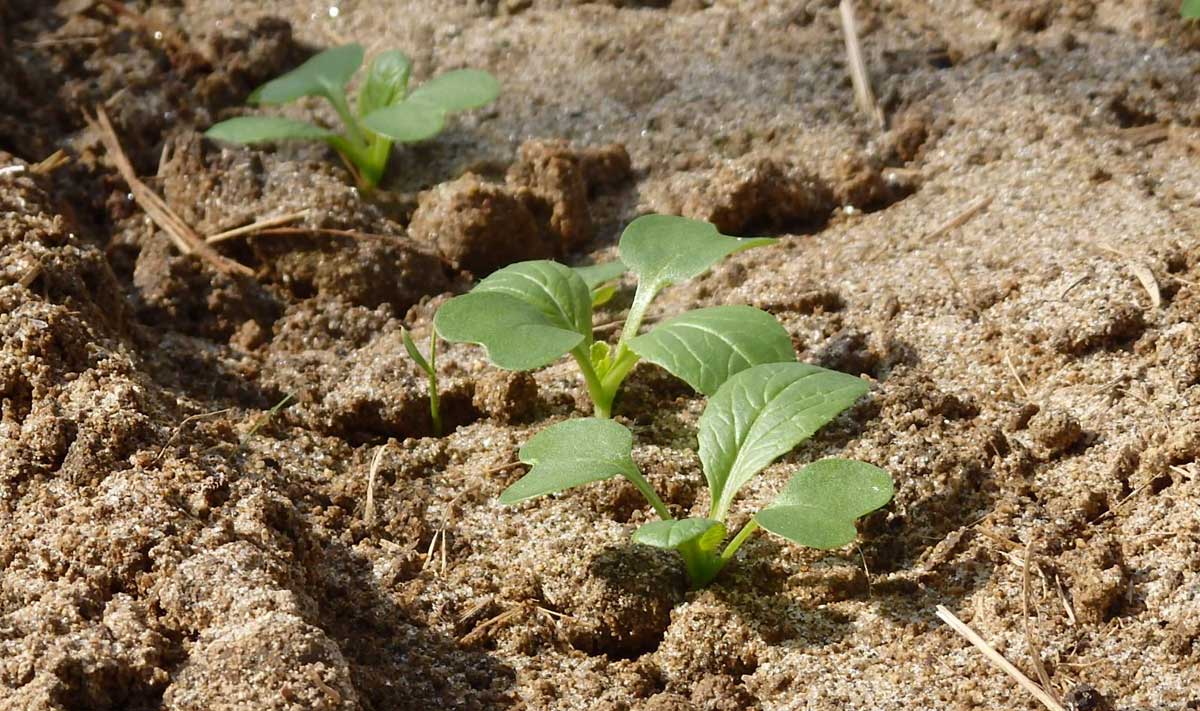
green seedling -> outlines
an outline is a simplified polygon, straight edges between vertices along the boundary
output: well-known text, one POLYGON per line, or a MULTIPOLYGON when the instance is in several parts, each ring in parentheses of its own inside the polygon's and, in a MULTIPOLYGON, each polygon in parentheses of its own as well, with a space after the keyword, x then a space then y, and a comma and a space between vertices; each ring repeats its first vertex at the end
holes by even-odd
POLYGON ((436 369, 437 341, 436 331, 431 329, 429 349, 429 360, 425 359, 413 341, 408 330, 401 328, 402 338, 405 349, 412 360, 426 373, 428 380, 428 393, 432 423, 434 435, 440 437, 442 433, 442 422, 440 410, 440 399, 437 373, 436 369))
POLYGON ((622 475, 640 491, 660 518, 639 528, 632 537, 635 542, 679 551, 694 588, 709 584, 734 556, 740 547, 759 527, 793 542, 818 549, 836 549, 853 541, 857 534, 854 520, 884 506, 893 496, 893 483, 887 472, 864 462, 825 458, 796 471, 775 500, 746 523, 723 549, 731 504, 740 488, 777 458, 793 449, 867 392, 867 384, 859 378, 805 364, 790 362, 754 366, 730 377, 711 398, 699 422, 699 456, 712 498, 708 516, 676 519, 632 460, 632 433, 611 419, 587 418, 566 421, 541 431, 521 448, 518 458, 532 469, 500 495, 500 502, 510 505, 586 483, 622 475))
POLYGON ((1182 0, 1181 7, 1181 16, 1186 19, 1196 19, 1200 18, 1200 0, 1182 0))
POLYGON ((787 331, 768 313, 742 304, 692 310, 663 322, 641 336, 639 330, 652 300, 666 287, 699 276, 722 258, 741 250, 774 243, 771 238, 738 238, 721 234, 710 223, 671 216, 649 215, 634 220, 621 235, 619 262, 574 270, 550 260, 537 260, 513 264, 486 277, 469 293, 447 301, 435 314, 436 331, 447 341, 483 344, 492 363, 509 370, 530 370, 548 365, 568 353, 577 363, 589 390, 596 417, 609 418, 618 389, 641 358, 659 365, 703 394, 712 395, 729 376, 758 364, 796 360, 787 331), (593 308, 612 295, 611 282, 627 269, 638 277, 637 287, 618 342, 614 347, 593 338, 593 308))
POLYGON ((344 124, 341 134, 307 122, 280 117, 262 116, 237 117, 213 125, 205 134, 211 138, 245 144, 286 140, 324 140, 340 154, 363 189, 374 188, 382 178, 393 141, 407 143, 428 139, 441 132, 448 114, 484 106, 498 97, 500 85, 490 73, 475 69, 463 69, 441 74, 410 92, 408 86, 412 62, 399 51, 383 52, 372 61, 358 93, 356 110, 351 109, 345 87, 364 61, 364 47, 351 44, 322 51, 294 70, 259 87, 248 99, 250 104, 273 105, 288 103, 304 97, 323 97, 331 103, 344 124))

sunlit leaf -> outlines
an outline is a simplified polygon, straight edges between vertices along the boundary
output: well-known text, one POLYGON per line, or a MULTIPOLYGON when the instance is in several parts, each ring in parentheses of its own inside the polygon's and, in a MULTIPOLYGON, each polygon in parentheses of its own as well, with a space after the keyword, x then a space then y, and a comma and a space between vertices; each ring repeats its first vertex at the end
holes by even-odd
POLYGON ((852 542, 856 536, 855 520, 884 506, 893 497, 893 481, 886 471, 864 462, 835 459, 826 459, 808 465, 795 474, 775 501, 755 516, 755 520, 763 528, 798 544, 819 549, 835 549, 852 542))
POLYGON ((640 476, 631 456, 632 436, 626 428, 610 420, 593 418, 582 418, 565 421, 548 428, 533 437, 519 450, 520 461, 533 466, 526 475, 506 489, 500 496, 501 503, 512 504, 531 498, 619 475, 640 476))
POLYGON ((724 524, 714 520, 703 518, 687 518, 679 520, 663 520, 653 521, 643 525, 633 535, 634 542, 660 548, 675 549, 694 541, 698 542, 701 549, 710 550, 718 545, 724 538, 726 531, 724 524))
POLYGON ((500 85, 497 79, 486 71, 475 69, 462 69, 445 73, 431 79, 412 91, 409 97, 409 101, 421 101, 439 107, 446 112, 455 112, 482 107, 495 99, 500 93, 500 85))
POLYGON ((754 247, 772 244, 777 240, 769 238, 738 238, 720 234, 715 226, 707 222, 668 215, 645 215, 634 220, 625 230, 620 239, 619 248, 621 259, 639 278, 639 288, 649 288, 655 290, 699 276, 721 259, 733 253, 754 247))
POLYGON ((439 335, 447 341, 472 343, 484 346, 491 361, 499 367, 511 370, 531 370, 551 363, 580 344, 585 337, 578 332, 561 326, 532 305, 506 294, 491 292, 472 292, 452 299, 439 308, 435 316, 435 326, 439 335))
POLYGON ((583 279, 588 288, 594 290, 599 286, 619 278, 628 270, 625 264, 620 259, 616 259, 603 263, 585 266, 573 267, 574 271, 583 279))
POLYGON ((366 116, 375 111, 392 105, 404 99, 407 92, 407 86, 411 70, 411 61, 401 52, 394 50, 380 54, 372 60, 365 80, 358 94, 358 111, 360 116, 366 116))
POLYGON ((274 141, 302 139, 309 140, 328 140, 337 134, 306 122, 281 117, 261 116, 246 116, 233 118, 215 124, 205 132, 206 136, 213 139, 246 144, 274 141))
POLYGON ((410 99, 373 111, 363 119, 363 125, 372 131, 399 142, 406 143, 415 142, 431 138, 441 132, 445 122, 445 112, 442 108, 426 102, 410 99))
POLYGON ((345 86, 363 62, 364 50, 360 44, 350 44, 326 50, 314 56, 295 69, 261 86, 250 95, 248 102, 260 104, 282 104, 307 96, 328 96, 335 92, 343 92, 345 86))
POLYGON ((770 463, 802 442, 852 404, 868 390, 866 382, 856 377, 806 364, 792 362, 754 366, 729 378, 710 400, 699 422, 699 453, 712 496, 712 518, 723 519, 737 490, 770 463))
POLYGON ((731 376, 755 365, 796 360, 790 337, 774 317, 759 309, 742 305, 729 305, 700 309, 687 312, 661 323, 650 332, 632 339, 628 346, 639 356, 664 368, 702 393, 711 396, 731 376))

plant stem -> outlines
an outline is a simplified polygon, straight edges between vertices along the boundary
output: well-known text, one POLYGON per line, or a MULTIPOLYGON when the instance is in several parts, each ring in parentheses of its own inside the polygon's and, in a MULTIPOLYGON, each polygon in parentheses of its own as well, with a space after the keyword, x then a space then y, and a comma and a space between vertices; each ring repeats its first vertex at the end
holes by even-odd
POLYGON ((578 365, 587 385, 594 408, 594 417, 610 420, 612 404, 615 394, 615 390, 611 391, 607 390, 597 375, 590 358, 590 354, 581 347, 577 347, 570 352, 578 365))
POLYGON ((436 368, 437 344, 437 334, 435 329, 431 329, 430 341, 429 376, 429 398, 434 435, 439 438, 442 434, 442 422, 440 410, 440 398, 438 380, 436 368))
POLYGON ((640 473, 635 471, 634 473, 626 473, 625 476, 639 491, 646 499, 661 519, 668 521, 673 519, 667 506, 661 499, 653 488, 640 473))
POLYGON ((618 342, 617 351, 614 357, 614 363, 620 362, 629 351, 627 343, 637 335, 649 306, 659 291, 658 286, 649 286, 639 283, 620 335, 618 342))
POLYGON ((752 519, 743 526, 743 527, 734 538, 726 547, 720 556, 721 566, 723 567, 728 561, 732 559, 740 547, 759 527, 756 520, 752 519))

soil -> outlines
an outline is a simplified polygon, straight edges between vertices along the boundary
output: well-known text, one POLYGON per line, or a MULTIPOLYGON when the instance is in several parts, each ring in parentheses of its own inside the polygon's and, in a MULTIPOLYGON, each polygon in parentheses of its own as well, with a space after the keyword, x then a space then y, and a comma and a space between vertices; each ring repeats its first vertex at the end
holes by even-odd
MULTIPOLYGON (((406 0, 175 0, 165 3, 13 0, 0 6, 0 709, 1038 709, 1037 703, 935 617, 944 604, 1029 675, 1039 653, 1055 693, 1069 709, 1200 709, 1200 177, 1200 29, 1179 20, 1176 0, 857 2, 860 30, 885 128, 855 109, 835 1, 406 0), (437 305, 505 262, 551 255, 578 264, 612 257, 623 225, 651 210, 710 219, 733 234, 782 234, 781 244, 740 254, 658 300, 655 313, 743 302, 771 311, 791 333, 801 359, 867 377, 871 395, 748 486, 732 519, 738 525, 802 463, 836 453, 885 466, 898 484, 894 502, 862 523, 859 545, 826 554, 758 535, 709 589, 689 591, 677 556, 631 544, 630 532, 650 514, 631 486, 611 481, 504 509, 495 496, 524 471, 512 464, 521 442, 550 423, 589 411, 584 386, 567 362, 528 375, 498 372, 471 346, 442 346, 438 361, 448 434, 434 438, 423 375, 403 353, 403 325, 424 345, 437 305), (352 40, 410 53, 419 79, 466 65, 492 70, 505 87, 494 106, 456 118, 438 139, 396 149, 384 190, 364 196, 327 148, 302 143, 255 149, 214 145, 197 132, 242 108, 249 90, 321 48, 352 40), (369 233, 370 238, 319 232, 235 238, 218 247, 255 274, 225 274, 178 252, 136 203, 82 114, 103 105, 138 172, 201 235, 304 209, 296 227, 369 233), (60 148, 69 160, 57 169, 34 166, 60 148)), ((707 505, 694 439, 704 399, 659 370, 636 369, 615 411, 636 433, 635 459, 676 513, 700 513, 707 505)), ((618 319, 631 298, 628 281, 597 321, 618 319)), ((290 116, 334 117, 315 100, 282 109, 290 116)))

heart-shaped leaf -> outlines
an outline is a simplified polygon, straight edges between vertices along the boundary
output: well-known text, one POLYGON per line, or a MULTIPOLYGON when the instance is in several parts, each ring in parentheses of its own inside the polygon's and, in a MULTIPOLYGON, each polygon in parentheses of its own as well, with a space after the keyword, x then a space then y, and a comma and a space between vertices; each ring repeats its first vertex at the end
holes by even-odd
POLYGON ((411 60, 401 52, 394 50, 377 55, 371 62, 367 76, 359 92, 358 99, 358 111, 360 116, 366 116, 375 111, 392 105, 404 99, 407 92, 407 86, 411 70, 411 60))
POLYGON ((526 475, 506 489, 500 496, 501 503, 510 505, 528 499, 615 476, 641 477, 631 457, 632 435, 626 428, 610 420, 593 418, 581 418, 566 421, 547 428, 530 439, 519 451, 520 461, 533 466, 526 475))
POLYGON ((445 111, 439 107, 426 102, 409 99, 374 111, 363 119, 363 125, 372 131, 402 143, 416 142, 430 138, 441 132, 445 122, 445 111))
POLYGON ((475 69, 462 69, 445 73, 426 82, 411 93, 410 100, 426 102, 440 108, 446 112, 455 112, 482 107, 495 99, 500 94, 500 85, 497 79, 486 71, 475 69))
POLYGON ((768 363, 796 361, 790 336, 773 316, 757 308, 741 305, 728 305, 690 311, 663 322, 647 334, 636 337, 629 342, 630 349, 639 356, 662 367, 686 382, 699 392, 711 396, 730 377, 753 366, 768 363))
POLYGON ((721 522, 704 518, 687 518, 680 520, 662 520, 650 522, 640 527, 633 535, 634 542, 659 548, 676 549, 695 540, 702 550, 711 550, 716 548, 724 538, 726 533, 725 527, 721 522))
POLYGON ((750 248, 775 243, 773 238, 738 238, 720 234, 715 226, 707 222, 668 215, 646 215, 636 219, 624 230, 619 243, 620 258, 639 278, 639 287, 657 291, 669 285, 688 280, 703 273, 719 260, 733 253, 750 248))
POLYGON ((710 400, 699 422, 699 453, 712 496, 711 518, 723 520, 736 493, 742 485, 778 457, 789 451, 851 405, 869 389, 865 381, 853 376, 801 363, 775 363, 755 366, 730 377, 710 400))
POLYGON ((283 140, 304 139, 328 140, 336 135, 332 132, 306 122, 281 117, 261 116, 247 116, 234 118, 214 124, 205 132, 206 136, 213 139, 245 144, 283 140))
POLYGON ((451 299, 439 308, 435 316, 435 327, 439 335, 447 341, 472 343, 484 346, 491 361, 499 367, 510 370, 530 370, 547 365, 579 345, 585 338, 579 332, 561 327, 534 306, 508 295, 488 292, 477 293, 473 292, 451 299))
POLYGON ((864 462, 835 459, 826 459, 808 465, 795 474, 775 501, 755 516, 755 520, 763 528, 798 544, 819 549, 835 549, 852 542, 856 536, 855 520, 884 506, 893 497, 893 481, 886 471, 864 462))
POLYGON ((360 44, 349 44, 326 50, 314 56, 295 69, 261 86, 250 95, 248 102, 259 104, 280 104, 289 102, 305 96, 329 96, 336 92, 343 92, 346 84, 363 62, 364 50, 360 44))

